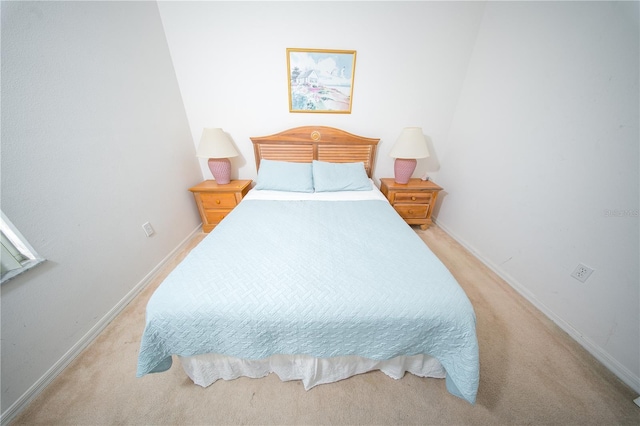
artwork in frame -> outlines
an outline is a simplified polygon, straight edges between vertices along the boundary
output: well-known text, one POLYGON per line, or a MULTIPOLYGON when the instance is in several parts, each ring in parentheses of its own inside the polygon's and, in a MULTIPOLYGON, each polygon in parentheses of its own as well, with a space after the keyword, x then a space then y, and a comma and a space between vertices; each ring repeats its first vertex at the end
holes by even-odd
POLYGON ((350 50, 332 50, 287 48, 288 83, 289 91, 289 112, 310 113, 351 113, 353 94, 356 55, 356 51, 350 50))

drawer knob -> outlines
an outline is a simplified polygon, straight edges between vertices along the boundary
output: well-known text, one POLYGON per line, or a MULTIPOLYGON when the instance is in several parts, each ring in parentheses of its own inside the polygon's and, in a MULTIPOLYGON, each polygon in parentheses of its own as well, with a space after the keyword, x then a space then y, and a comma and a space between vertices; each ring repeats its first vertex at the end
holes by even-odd
POLYGON ((414 197, 413 195, 411 198, 412 201, 415 201, 416 199, 415 195, 414 197))
POLYGON ((220 200, 218 198, 216 201, 216 204, 220 204, 220 200))
POLYGON ((410 209, 408 210, 409 214, 413 214, 414 213, 413 210, 410 209))

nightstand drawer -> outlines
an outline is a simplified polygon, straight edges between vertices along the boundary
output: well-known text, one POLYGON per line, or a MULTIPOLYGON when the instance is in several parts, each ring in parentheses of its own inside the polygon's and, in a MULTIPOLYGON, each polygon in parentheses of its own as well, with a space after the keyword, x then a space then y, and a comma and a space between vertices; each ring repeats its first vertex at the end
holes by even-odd
POLYGON ((429 204, 397 204, 393 206, 399 214, 405 219, 418 219, 427 218, 427 213, 429 209, 429 204))
POLYGON ((201 193, 200 195, 202 202, 203 207, 206 209, 231 209, 236 206, 237 203, 235 194, 231 193, 201 193))
POLYGON ((217 224, 221 222, 231 210, 207 210, 206 209, 205 214, 207 221, 207 223, 212 224, 217 224))
POLYGON ((419 203, 417 204, 426 203, 430 203, 432 196, 431 192, 398 192, 395 194, 394 201, 397 203, 419 203))

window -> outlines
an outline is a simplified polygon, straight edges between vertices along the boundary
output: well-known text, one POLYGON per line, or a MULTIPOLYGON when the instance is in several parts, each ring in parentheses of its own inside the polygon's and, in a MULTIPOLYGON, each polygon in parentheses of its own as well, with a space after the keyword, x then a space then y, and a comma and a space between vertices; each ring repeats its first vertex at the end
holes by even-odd
POLYGON ((0 224, 1 238, 0 268, 1 276, 0 283, 3 283, 25 271, 43 262, 45 259, 39 256, 26 240, 13 225, 6 216, 2 212, 0 224))

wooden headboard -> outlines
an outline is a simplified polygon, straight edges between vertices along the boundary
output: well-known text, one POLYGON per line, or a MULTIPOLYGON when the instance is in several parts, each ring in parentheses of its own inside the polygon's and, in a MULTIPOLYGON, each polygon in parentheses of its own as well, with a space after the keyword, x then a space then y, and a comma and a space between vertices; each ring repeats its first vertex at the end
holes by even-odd
POLYGON ((259 169, 260 160, 264 159, 295 162, 311 162, 315 160, 340 163, 355 162, 363 162, 368 176, 371 177, 375 160, 376 150, 379 140, 355 135, 339 129, 325 126, 306 126, 290 129, 270 136, 258 137, 250 137, 253 143, 256 163, 256 168, 259 169))

